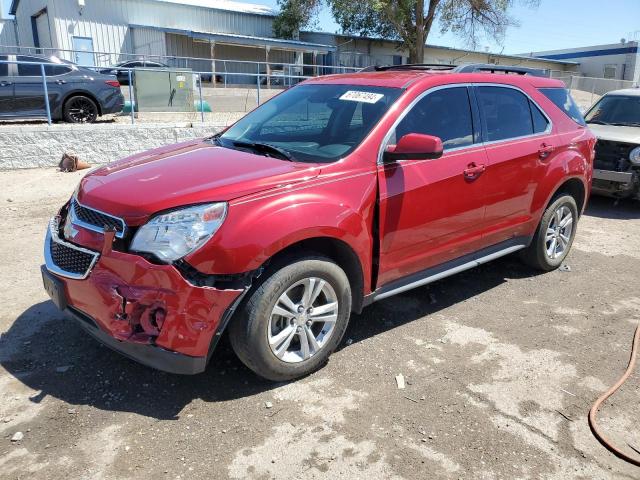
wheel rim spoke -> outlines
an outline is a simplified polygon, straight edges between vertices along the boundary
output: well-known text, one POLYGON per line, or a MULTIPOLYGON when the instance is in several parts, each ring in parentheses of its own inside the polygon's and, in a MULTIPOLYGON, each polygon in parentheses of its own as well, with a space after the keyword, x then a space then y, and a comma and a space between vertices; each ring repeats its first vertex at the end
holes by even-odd
POLYGON ((337 308, 338 307, 338 303, 337 302, 333 302, 321 306, 315 307, 314 307, 312 312, 310 315, 311 319, 318 317, 318 316, 322 316, 328 313, 334 312, 337 308))
POLYGON ((305 360, 309 358, 310 356, 309 340, 305 330, 303 329, 297 333, 300 341, 300 346, 301 348, 300 353, 303 359, 305 360))

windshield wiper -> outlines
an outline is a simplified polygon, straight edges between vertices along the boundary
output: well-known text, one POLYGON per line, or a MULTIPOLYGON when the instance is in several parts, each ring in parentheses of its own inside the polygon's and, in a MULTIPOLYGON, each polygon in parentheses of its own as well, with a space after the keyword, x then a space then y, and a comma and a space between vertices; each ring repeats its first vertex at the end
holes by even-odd
POLYGON ((215 145, 219 146, 223 146, 222 145, 220 141, 220 137, 222 133, 219 133, 212 136, 205 139, 205 140, 210 142, 215 145))
POLYGON ((233 145, 237 147, 250 149, 257 152, 261 152, 268 156, 275 156, 282 159, 290 161, 295 161, 292 155, 286 150, 276 146, 270 144, 264 143, 251 142, 237 141, 232 141, 233 145))

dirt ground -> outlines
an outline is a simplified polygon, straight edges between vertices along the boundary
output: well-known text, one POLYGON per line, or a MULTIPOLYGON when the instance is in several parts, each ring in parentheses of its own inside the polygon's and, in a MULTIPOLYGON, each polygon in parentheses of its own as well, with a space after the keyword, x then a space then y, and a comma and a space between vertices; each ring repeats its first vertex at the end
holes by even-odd
MULTIPOLYGON (((70 194, 81 176, 45 170, 0 172, 2 227, 0 235, 0 468, 1 479, 335 479, 569 479, 640 478, 640 470, 613 457, 591 436, 585 415, 596 397, 617 379, 626 366, 633 331, 640 318, 640 204, 594 198, 580 225, 575 246, 567 261, 570 270, 538 275, 510 257, 373 305, 353 318, 342 346, 325 368, 310 377, 287 384, 273 384, 257 378, 236 359, 227 344, 222 343, 205 374, 183 378, 147 369, 99 345, 56 311, 41 287, 42 242, 47 220, 70 194), (407 388, 399 391, 394 376, 404 374, 407 388), (21 441, 10 441, 16 432, 24 433, 21 441)), ((601 424, 618 445, 640 449, 640 375, 636 372, 621 392, 603 409, 601 424)))

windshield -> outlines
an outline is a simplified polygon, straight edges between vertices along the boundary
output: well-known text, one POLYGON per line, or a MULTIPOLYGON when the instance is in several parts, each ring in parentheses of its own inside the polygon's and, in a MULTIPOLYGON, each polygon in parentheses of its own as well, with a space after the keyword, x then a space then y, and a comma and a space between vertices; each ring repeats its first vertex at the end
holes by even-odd
POLYGON ((294 161, 311 162, 332 162, 344 157, 356 148, 400 95, 402 89, 365 86, 341 85, 311 85, 293 87, 250 113, 215 140, 225 148, 248 149, 253 152, 294 161))
POLYGON ((585 118, 587 123, 623 126, 640 126, 640 96, 609 95, 602 98, 587 114, 585 118))

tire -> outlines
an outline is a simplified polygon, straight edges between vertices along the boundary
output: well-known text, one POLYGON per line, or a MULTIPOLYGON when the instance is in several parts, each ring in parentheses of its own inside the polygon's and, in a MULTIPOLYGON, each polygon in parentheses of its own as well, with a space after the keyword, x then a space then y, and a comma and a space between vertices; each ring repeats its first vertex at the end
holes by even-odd
POLYGON ((533 268, 544 271, 550 271, 558 268, 568 255, 574 240, 577 228, 578 212, 576 201, 571 195, 561 194, 553 199, 545 211, 530 246, 522 252, 521 257, 524 262, 533 268), (572 219, 563 228, 562 224, 566 223, 569 213, 572 219), (556 242, 554 250, 554 238, 556 242), (570 233, 567 227, 570 226, 570 233))
POLYGON ((99 115, 99 110, 95 101, 88 97, 83 95, 75 95, 66 100, 63 109, 63 117, 66 122, 71 123, 94 123, 99 115))
POLYGON ((252 288, 229 327, 229 336, 232 347, 242 362, 260 376, 273 381, 286 381, 306 376, 324 365, 339 344, 347 327, 351 310, 351 288, 345 272, 328 258, 314 256, 298 259, 275 270, 259 284, 252 288), (313 302, 305 302, 304 291, 318 292, 313 302), (282 301, 284 293, 292 301, 287 304, 282 301), (309 335, 313 335, 318 349, 314 347, 309 335), (321 319, 332 319, 336 321, 325 322, 321 319), (297 309, 304 304, 303 313, 297 309), (307 351, 303 348, 306 341, 307 351))

